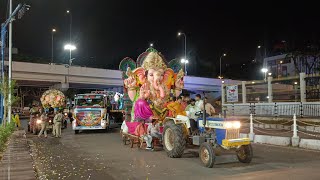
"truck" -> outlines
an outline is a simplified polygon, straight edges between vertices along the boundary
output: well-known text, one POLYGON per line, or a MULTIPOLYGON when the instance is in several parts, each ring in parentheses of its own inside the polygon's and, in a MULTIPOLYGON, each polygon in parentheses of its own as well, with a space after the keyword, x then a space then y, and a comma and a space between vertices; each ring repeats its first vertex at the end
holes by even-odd
POLYGON ((102 94, 94 94, 90 93, 92 94, 81 94, 75 95, 75 106, 73 116, 74 121, 72 123, 72 127, 76 135, 77 134, 78 134, 80 130, 109 130, 109 128, 113 126, 113 121, 112 123, 109 119, 109 115, 107 112, 107 106, 106 108, 107 100, 106 95, 102 94))

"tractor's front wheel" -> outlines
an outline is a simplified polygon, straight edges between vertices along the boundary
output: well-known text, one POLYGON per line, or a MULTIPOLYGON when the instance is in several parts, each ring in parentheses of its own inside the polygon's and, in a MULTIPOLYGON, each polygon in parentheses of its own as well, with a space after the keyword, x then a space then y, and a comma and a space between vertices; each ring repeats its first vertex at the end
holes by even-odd
POLYGON ((166 123, 163 132, 163 142, 164 148, 167 153, 168 157, 173 158, 180 158, 183 154, 186 144, 186 143, 183 132, 182 125, 178 124, 170 123, 166 123))
POLYGON ((202 163, 205 167, 212 168, 214 164, 215 160, 215 156, 216 158, 212 145, 209 143, 205 142, 200 145, 199 154, 200 159, 202 163))
POLYGON ((253 155, 253 152, 251 144, 247 145, 244 145, 240 147, 237 151, 237 157, 240 162, 245 163, 250 163, 252 159, 253 155))

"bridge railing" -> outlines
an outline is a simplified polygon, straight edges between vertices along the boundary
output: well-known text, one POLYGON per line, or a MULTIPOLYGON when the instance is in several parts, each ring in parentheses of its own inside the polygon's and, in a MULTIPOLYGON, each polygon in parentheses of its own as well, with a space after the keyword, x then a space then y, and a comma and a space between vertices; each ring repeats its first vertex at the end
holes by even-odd
POLYGON ((251 114, 258 116, 271 116, 275 117, 282 116, 291 116, 295 114, 301 117, 320 117, 320 102, 277 102, 273 103, 254 103, 232 104, 224 104, 222 109, 226 111, 226 115, 231 116, 248 116, 251 114))

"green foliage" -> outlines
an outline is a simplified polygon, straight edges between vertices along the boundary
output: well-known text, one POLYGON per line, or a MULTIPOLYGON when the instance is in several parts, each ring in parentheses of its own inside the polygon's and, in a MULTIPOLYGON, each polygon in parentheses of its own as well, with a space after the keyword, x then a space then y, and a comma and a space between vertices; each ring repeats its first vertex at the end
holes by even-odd
POLYGON ((14 131, 15 127, 15 123, 14 122, 10 122, 12 123, 9 123, 5 126, 0 126, 0 152, 4 150, 5 146, 5 144, 12 133, 14 131))
POLYGON ((8 100, 9 90, 11 88, 11 106, 18 102, 20 98, 14 94, 14 90, 16 87, 16 81, 12 80, 11 82, 11 86, 10 88, 9 85, 8 78, 5 76, 2 82, 0 82, 0 92, 3 94, 5 102, 4 103, 4 111, 3 124, 6 125, 6 117, 8 109, 6 108, 10 105, 8 100))

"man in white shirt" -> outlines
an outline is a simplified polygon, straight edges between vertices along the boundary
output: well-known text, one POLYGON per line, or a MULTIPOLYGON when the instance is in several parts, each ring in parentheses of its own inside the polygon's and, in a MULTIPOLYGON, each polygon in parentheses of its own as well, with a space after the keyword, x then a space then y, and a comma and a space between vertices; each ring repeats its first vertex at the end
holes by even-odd
POLYGON ((195 98, 196 102, 195 101, 195 105, 201 109, 201 108, 203 105, 203 100, 201 99, 201 95, 199 94, 197 94, 195 98))
POLYGON ((197 106, 195 105, 196 101, 195 99, 191 99, 190 102, 190 104, 186 107, 186 111, 190 112, 188 114, 188 115, 190 122, 190 127, 192 132, 195 132, 193 131, 197 130, 197 124, 196 122, 198 117, 194 114, 197 112, 201 111, 201 109, 197 106))
POLYGON ((190 104, 186 107, 186 111, 190 112, 188 113, 189 115, 187 116, 191 119, 197 120, 195 119, 199 118, 194 114, 197 112, 201 111, 201 110, 198 106, 197 107, 195 103, 196 103, 195 99, 191 99, 190 104))

